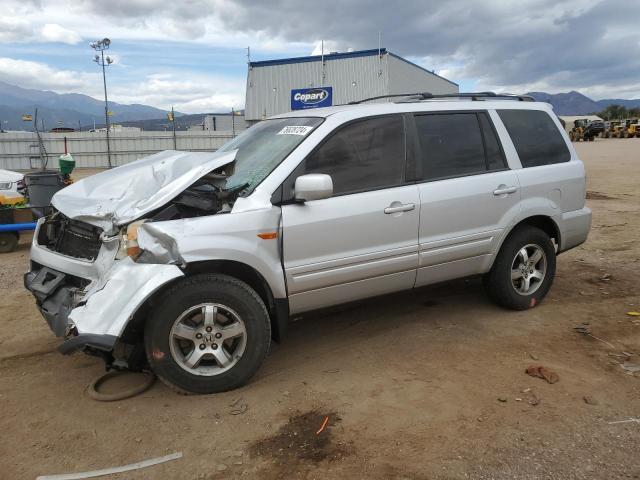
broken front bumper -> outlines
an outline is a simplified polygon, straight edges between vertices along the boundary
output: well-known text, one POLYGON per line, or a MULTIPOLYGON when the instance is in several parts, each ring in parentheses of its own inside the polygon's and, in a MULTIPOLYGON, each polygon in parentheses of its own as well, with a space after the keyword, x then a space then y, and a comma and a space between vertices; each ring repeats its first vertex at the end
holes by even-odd
POLYGON ((155 292, 165 284, 184 275, 176 265, 138 264, 128 257, 117 261, 110 247, 104 246, 94 263, 58 254, 38 245, 35 235, 31 251, 31 270, 24 275, 24 286, 35 295, 38 308, 55 335, 67 339, 59 349, 65 353, 89 347, 104 350, 111 350, 138 308, 155 292))
POLYGON ((68 338, 58 348, 61 353, 68 354, 80 350, 91 349, 108 352, 112 350, 118 338, 112 335, 84 334, 79 334, 69 319, 69 315, 77 302, 76 298, 78 291, 77 282, 72 278, 61 272, 53 270, 44 266, 41 270, 27 272, 24 276, 24 286, 33 293, 37 300, 37 306, 40 312, 47 322, 50 328, 56 336, 68 338))

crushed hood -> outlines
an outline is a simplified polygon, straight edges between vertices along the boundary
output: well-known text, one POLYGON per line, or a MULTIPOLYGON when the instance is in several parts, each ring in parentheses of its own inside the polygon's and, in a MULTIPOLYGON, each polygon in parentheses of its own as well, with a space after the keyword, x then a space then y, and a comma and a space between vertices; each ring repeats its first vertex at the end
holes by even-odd
POLYGON ((113 169, 105 171, 78 181, 56 193, 52 200, 52 205, 67 217, 97 226, 108 232, 114 231, 117 227, 129 223, 154 210, 163 206, 199 179, 214 170, 233 162, 237 151, 225 152, 184 152, 171 150, 161 152, 113 169))

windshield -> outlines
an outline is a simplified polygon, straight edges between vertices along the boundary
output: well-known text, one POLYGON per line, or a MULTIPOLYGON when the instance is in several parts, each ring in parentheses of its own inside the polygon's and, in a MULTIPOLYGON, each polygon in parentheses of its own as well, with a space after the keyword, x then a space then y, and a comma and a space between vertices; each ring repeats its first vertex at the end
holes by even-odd
POLYGON ((219 151, 226 152, 237 150, 234 166, 233 174, 227 178, 225 188, 229 190, 238 188, 242 188, 244 194, 249 193, 271 173, 311 132, 316 127, 322 123, 323 118, 305 117, 273 119, 263 121, 253 126, 234 139, 223 146, 219 151))

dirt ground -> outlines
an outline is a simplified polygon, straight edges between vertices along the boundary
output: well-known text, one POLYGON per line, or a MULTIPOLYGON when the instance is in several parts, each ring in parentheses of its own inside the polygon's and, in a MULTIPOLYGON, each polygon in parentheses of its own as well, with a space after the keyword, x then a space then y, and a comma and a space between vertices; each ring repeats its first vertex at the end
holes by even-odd
POLYGON ((65 357, 54 351, 58 343, 35 309, 33 299, 21 286, 28 259, 28 238, 17 252, 0 258, 0 320, 0 478, 33 480, 37 475, 76 472, 122 465, 181 451, 183 458, 143 470, 107 477, 117 479, 172 478, 190 479, 255 478, 340 479, 344 478, 467 479, 599 479, 640 478, 640 422, 611 423, 640 417, 640 373, 630 374, 620 364, 640 364, 640 318, 625 313, 640 309, 638 274, 640 267, 640 139, 600 140, 576 145, 588 171, 589 205, 595 214, 588 243, 558 257, 558 275, 547 299, 534 309, 520 313, 502 310, 486 300, 479 279, 469 279, 377 299, 308 316, 293 323, 284 344, 274 345, 268 360, 250 384, 237 391, 208 396, 179 396, 159 382, 141 396, 120 402, 100 403, 87 398, 85 387, 104 370, 99 360, 81 355, 65 357), (525 374, 526 367, 538 363, 558 373, 559 382, 552 384, 525 374), (610 344, 576 333, 572 328, 587 322, 592 334, 610 344), (316 434, 328 416, 323 432, 316 434))

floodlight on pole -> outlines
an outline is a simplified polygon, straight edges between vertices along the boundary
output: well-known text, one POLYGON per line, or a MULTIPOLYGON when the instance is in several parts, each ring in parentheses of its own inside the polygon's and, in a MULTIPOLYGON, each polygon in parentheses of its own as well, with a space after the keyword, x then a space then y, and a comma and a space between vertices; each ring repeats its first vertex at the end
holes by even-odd
POLYGON ((109 168, 112 168, 110 146, 110 129, 109 116, 108 101, 106 79, 106 73, 105 68, 113 63, 113 58, 104 55, 104 50, 108 49, 111 42, 107 37, 103 39, 90 43, 90 47, 99 52, 94 55, 93 61, 102 67, 105 104, 105 120, 106 130, 107 152, 109 168))

